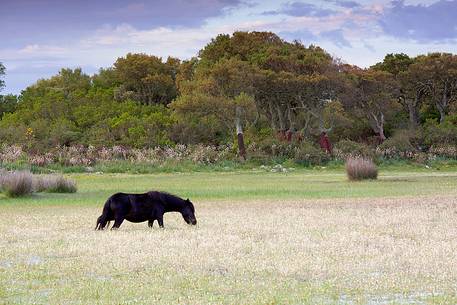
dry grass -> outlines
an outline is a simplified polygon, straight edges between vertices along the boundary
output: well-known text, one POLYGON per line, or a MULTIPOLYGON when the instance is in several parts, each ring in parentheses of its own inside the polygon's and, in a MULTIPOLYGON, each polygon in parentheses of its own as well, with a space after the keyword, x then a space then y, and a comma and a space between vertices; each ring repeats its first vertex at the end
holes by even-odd
POLYGON ((52 175, 36 176, 28 171, 22 171, 10 172, 0 169, 0 192, 4 192, 9 197, 21 197, 30 195, 34 192, 64 193, 75 193, 77 190, 76 182, 61 175, 52 175))
POLYGON ((197 228, 186 226, 179 215, 166 213, 164 230, 147 228, 147 224, 124 223, 118 232, 93 232, 94 221, 101 211, 101 207, 66 206, 7 206, 0 210, 0 300, 12 304, 310 304, 457 304, 457 280, 457 198, 440 196, 410 198, 344 199, 230 202, 197 202, 196 207, 199 224, 197 228))
POLYGON ((347 175, 350 180, 356 180, 377 179, 378 173, 377 167, 372 160, 364 158, 347 158, 345 166, 347 175))
POLYGON ((77 190, 76 182, 61 175, 48 175, 44 176, 38 177, 34 180, 34 190, 38 192, 63 193, 75 193, 77 190))
POLYGON ((10 173, 3 170, 0 174, 0 191, 4 191, 7 196, 12 197, 18 197, 30 195, 33 191, 33 177, 31 173, 27 171, 21 171, 10 173))

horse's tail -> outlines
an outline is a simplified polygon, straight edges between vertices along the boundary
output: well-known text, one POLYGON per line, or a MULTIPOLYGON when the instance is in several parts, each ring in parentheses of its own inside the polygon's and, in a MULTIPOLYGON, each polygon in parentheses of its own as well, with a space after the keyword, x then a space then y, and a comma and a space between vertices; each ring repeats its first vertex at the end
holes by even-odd
POLYGON ((103 230, 107 224, 109 225, 110 204, 111 198, 109 198, 106 202, 103 209, 102 215, 98 217, 96 225, 95 230, 103 230))

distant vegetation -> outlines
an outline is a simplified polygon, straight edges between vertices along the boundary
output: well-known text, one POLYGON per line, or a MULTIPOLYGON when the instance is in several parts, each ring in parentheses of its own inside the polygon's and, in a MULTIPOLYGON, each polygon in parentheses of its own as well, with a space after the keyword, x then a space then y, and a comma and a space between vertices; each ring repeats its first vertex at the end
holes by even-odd
POLYGON ((372 160, 364 158, 351 158, 353 157, 347 159, 345 167, 346 167, 346 172, 349 179, 355 181, 359 180, 376 179, 378 175, 378 171, 375 165, 372 160))
MULTIPOLYGON (((215 150, 229 150, 223 157, 229 159, 280 160, 288 159, 300 164, 323 164, 332 159, 342 159, 354 154, 370 158, 377 157, 384 159, 409 159, 424 163, 435 158, 457 158, 457 54, 433 53, 412 58, 405 54, 388 54, 383 61, 367 69, 343 63, 318 46, 305 46, 299 42, 287 42, 270 32, 236 32, 232 35, 219 35, 200 51, 197 57, 184 61, 170 57, 166 60, 147 54, 129 54, 119 59, 111 66, 90 77, 78 69, 62 69, 57 76, 40 80, 17 95, 0 96, 0 140, 3 144, 0 161, 5 162, 5 151, 16 145, 32 160, 47 157, 58 159, 53 153, 71 148, 97 151, 119 147, 130 152, 135 149, 147 152, 157 147, 174 150, 178 143, 193 151, 207 147, 223 147, 215 150)), ((4 67, 0 63, 0 77, 6 73, 4 67)))
POLYGON ((22 171, 8 172, 0 169, 0 193, 2 192, 9 197, 17 197, 28 196, 35 192, 62 193, 75 193, 77 190, 76 182, 60 175, 48 175, 40 176, 34 175, 28 171, 22 171))

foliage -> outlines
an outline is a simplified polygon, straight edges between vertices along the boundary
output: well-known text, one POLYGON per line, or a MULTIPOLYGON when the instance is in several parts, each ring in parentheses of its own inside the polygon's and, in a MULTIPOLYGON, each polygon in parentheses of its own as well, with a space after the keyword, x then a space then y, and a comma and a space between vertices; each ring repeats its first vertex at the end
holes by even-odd
MULTIPOLYGON (((194 58, 183 62, 171 56, 166 59, 151 55, 130 53, 117 59, 111 67, 101 69, 93 76, 86 75, 81 69, 63 69, 49 79, 42 79, 27 88, 18 96, 8 95, 0 96, 0 141, 12 147, 20 147, 24 152, 22 159, 37 166, 41 164, 74 164, 78 166, 90 166, 99 161, 86 155, 57 158, 55 153, 66 146, 69 151, 77 147, 100 149, 107 147, 123 147, 127 149, 165 149, 183 144, 189 147, 237 147, 238 134, 244 134, 246 145, 254 160, 300 160, 311 164, 324 162, 327 158, 314 146, 320 133, 326 132, 331 142, 336 143, 334 156, 338 161, 357 155, 375 158, 369 149, 358 143, 368 143, 373 146, 382 144, 377 150, 378 156, 389 158, 430 159, 426 149, 433 147, 437 153, 444 150, 436 148, 442 145, 455 146, 457 142, 457 55, 445 53, 433 53, 411 57, 405 54, 387 54, 383 61, 365 69, 343 63, 318 46, 286 41, 274 33, 253 31, 219 35, 210 41, 194 58), (417 134, 400 136, 405 128, 417 130, 417 134), (300 143, 308 143, 303 148, 300 143)), ((0 62, 0 90, 3 84, 4 67, 0 62)), ((8 152, 3 152, 5 161, 10 157, 8 152)))
POLYGON ((348 158, 345 166, 347 175, 349 179, 354 181, 370 179, 377 179, 378 173, 376 166, 372 160, 364 158, 348 158))
POLYGON ((447 117, 445 121, 440 124, 435 120, 431 119, 426 121, 424 125, 424 139, 426 144, 430 146, 438 144, 439 145, 444 144, 457 145, 457 115, 450 116, 452 117, 447 117))
POLYGON ((364 144, 349 140, 342 140, 335 144, 333 153, 337 160, 346 160, 349 158, 368 158, 372 159, 375 157, 375 153, 373 149, 365 144, 364 144))
POLYGON ((170 143, 167 130, 173 121, 169 109, 162 105, 145 106, 130 100, 118 102, 113 99, 113 90, 94 87, 90 88, 87 77, 81 74, 79 70, 62 70, 60 74, 48 80, 42 80, 24 91, 16 111, 12 113, 5 114, 0 124, 1 131, 0 135, 5 142, 20 144, 40 150, 47 150, 51 147, 63 145, 83 144, 104 145, 126 145, 134 147, 165 145, 170 143), (77 78, 79 85, 78 89, 67 89, 66 83, 68 78, 74 83, 77 78))
POLYGON ((173 100, 177 95, 177 91, 175 83, 175 78, 179 64, 179 60, 171 57, 164 63, 161 58, 144 54, 134 54, 130 53, 125 56, 120 58, 114 63, 113 76, 120 85, 116 90, 115 95, 118 100, 126 100, 131 99, 139 101, 144 104, 167 104, 173 100))
POLYGON ((376 150, 377 154, 383 157, 388 159, 395 158, 399 159, 400 158, 412 158, 416 152, 416 148, 411 144, 410 138, 410 134, 406 131, 398 131, 398 132, 378 146, 376 150))
POLYGON ((0 90, 1 92, 5 84, 3 79, 2 79, 5 74, 5 70, 6 70, 5 66, 0 62, 0 90))
POLYGON ((298 164, 307 166, 322 165, 326 163, 326 162, 330 160, 330 156, 323 151, 323 150, 308 142, 303 142, 295 148, 294 162, 298 164))
POLYGON ((18 99, 17 101, 17 96, 9 94, 10 95, 0 95, 0 119, 2 118, 4 113, 11 113, 15 111, 17 107, 18 99))

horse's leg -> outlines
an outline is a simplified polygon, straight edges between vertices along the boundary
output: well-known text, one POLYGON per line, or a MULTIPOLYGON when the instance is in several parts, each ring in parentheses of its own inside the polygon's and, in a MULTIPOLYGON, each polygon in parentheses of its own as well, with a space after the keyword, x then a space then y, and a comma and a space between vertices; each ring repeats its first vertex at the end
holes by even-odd
POLYGON ((155 219, 152 219, 148 221, 148 225, 151 229, 153 226, 153 224, 155 219))
POLYGON ((111 230, 115 230, 118 229, 124 220, 124 218, 122 217, 116 217, 113 225, 111 229, 111 230))
POLYGON ((163 221, 163 215, 159 215, 161 216, 158 216, 157 220, 159 224, 159 226, 160 228, 164 228, 163 221))

